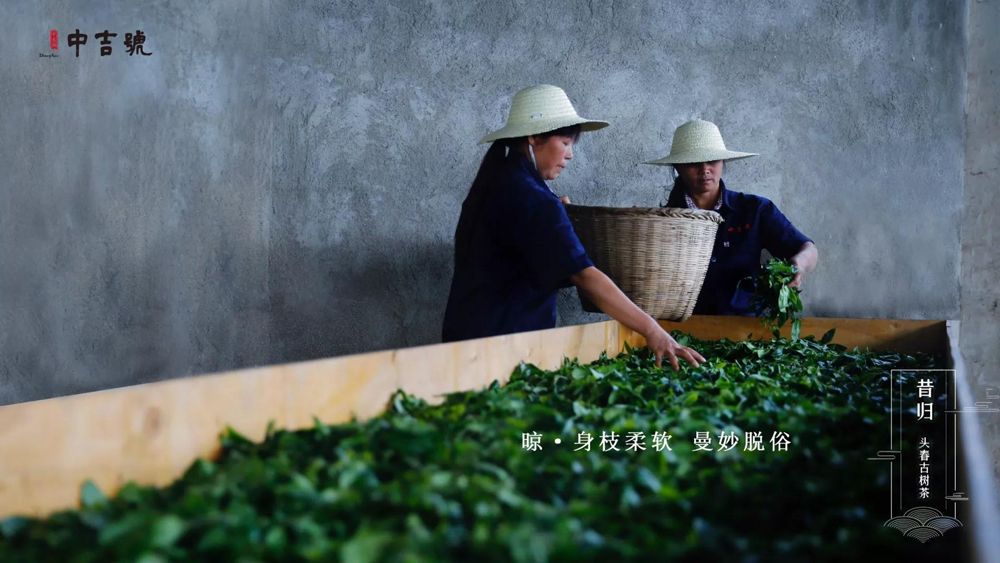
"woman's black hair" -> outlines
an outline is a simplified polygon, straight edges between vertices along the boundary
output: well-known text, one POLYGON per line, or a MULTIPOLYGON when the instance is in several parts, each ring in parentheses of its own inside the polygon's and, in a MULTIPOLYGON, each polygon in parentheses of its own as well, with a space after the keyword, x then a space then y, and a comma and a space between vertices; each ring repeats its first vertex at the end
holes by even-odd
MULTIPOLYGON (((523 146, 527 144, 527 136, 508 139, 500 139, 493 142, 484 157, 463 205, 455 237, 455 255, 456 265, 466 261, 469 257, 470 250, 467 246, 470 240, 472 231, 480 217, 480 212, 495 178, 505 164, 510 152, 521 151, 523 146)), ((574 142, 578 140, 582 130, 580 125, 572 125, 532 136, 545 140, 554 136, 560 136, 572 138, 574 142)))

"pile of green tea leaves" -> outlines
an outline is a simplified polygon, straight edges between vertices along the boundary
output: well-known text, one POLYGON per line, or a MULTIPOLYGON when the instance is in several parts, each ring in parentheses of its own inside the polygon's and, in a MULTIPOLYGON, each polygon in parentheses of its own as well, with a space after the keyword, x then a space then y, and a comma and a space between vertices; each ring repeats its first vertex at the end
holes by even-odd
POLYGON ((803 310, 803 305, 799 295, 800 291, 788 286, 798 272, 797 267, 785 260, 773 258, 761 267, 755 286, 755 291, 749 306, 752 313, 760 318, 763 325, 777 337, 780 329, 788 320, 792 320, 791 338, 794 340, 799 338, 801 327, 801 320, 795 316, 803 310))
MULTIPOLYGON (((852 351, 813 339, 730 342, 699 341, 675 332, 678 342, 697 348, 709 361, 697 368, 659 369, 647 350, 633 350, 586 365, 570 360, 552 372, 522 363, 505 386, 452 394, 436 407, 398 391, 386 413, 373 419, 292 432, 270 430, 263 443, 252 443, 231 430, 223 435, 220 458, 194 462, 180 480, 162 489, 129 484, 109 499, 89 483, 83 487, 82 508, 42 519, 10 518, 0 522, 0 560, 33 562, 299 561, 390 562, 477 561, 823 561, 955 552, 949 536, 924 544, 886 527, 889 477, 885 465, 867 459, 886 447, 889 369, 937 367, 937 357, 852 351), (763 451, 744 451, 746 431, 763 433, 763 451), (773 431, 789 435, 788 451, 772 451, 773 431), (628 449, 629 432, 645 433, 644 450, 628 449), (709 433, 711 451, 694 451, 698 431, 709 433), (736 448, 720 452, 723 431, 739 437, 736 448), (617 450, 602 451, 601 435, 618 434, 617 450), (540 450, 526 449, 524 434, 540 434, 540 450), (654 433, 668 434, 670 449, 653 447, 654 433), (589 452, 577 444, 585 431, 594 437, 589 452)), ((907 379, 900 389, 915 389, 907 379)))

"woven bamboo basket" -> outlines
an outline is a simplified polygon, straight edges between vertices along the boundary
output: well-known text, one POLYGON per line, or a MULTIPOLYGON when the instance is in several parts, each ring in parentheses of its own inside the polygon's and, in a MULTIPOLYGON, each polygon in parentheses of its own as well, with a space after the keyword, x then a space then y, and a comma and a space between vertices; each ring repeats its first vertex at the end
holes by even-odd
MULTIPOLYGON (((718 227, 724 220, 717 212, 674 208, 617 208, 568 205, 567 212, 576 233, 594 265, 611 278, 635 304, 655 319, 674 321, 687 320, 692 314, 704 281, 713 249, 718 227)), ((582 309, 589 312, 601 311, 581 294, 582 309)))

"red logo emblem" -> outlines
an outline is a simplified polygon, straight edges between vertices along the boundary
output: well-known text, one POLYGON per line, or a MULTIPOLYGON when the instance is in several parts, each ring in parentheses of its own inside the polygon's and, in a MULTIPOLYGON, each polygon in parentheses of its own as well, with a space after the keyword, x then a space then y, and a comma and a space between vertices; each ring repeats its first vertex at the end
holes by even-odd
POLYGON ((50 30, 50 46, 52 50, 58 50, 58 34, 57 30, 50 30))

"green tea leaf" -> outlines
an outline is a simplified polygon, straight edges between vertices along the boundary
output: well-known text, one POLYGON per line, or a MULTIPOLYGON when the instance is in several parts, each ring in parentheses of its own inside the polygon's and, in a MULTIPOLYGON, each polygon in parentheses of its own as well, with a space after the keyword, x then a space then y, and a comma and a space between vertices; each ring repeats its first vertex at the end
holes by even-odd
POLYGON ((782 285, 779 291, 778 309, 783 312, 788 311, 791 288, 786 285, 782 285))
POLYGON ((91 480, 86 480, 81 488, 80 500, 82 507, 91 508, 106 503, 107 498, 91 480))
MULTIPOLYGON (((798 291, 786 285, 793 280, 798 270, 788 262, 778 259, 772 259, 763 266, 755 282, 755 290, 750 302, 750 311, 761 319, 762 325, 770 331, 776 339, 780 337, 780 329, 789 319, 793 320, 793 332, 796 330, 794 320, 803 307, 798 291)), ((794 340, 798 338, 799 333, 795 332, 794 340)))
POLYGON ((120 540, 126 536, 147 526, 149 522, 149 515, 146 513, 130 513, 125 515, 122 519, 111 523, 101 531, 97 541, 102 545, 110 545, 120 540))
POLYGON ((151 543, 153 547, 163 548, 171 546, 178 541, 185 532, 185 523, 181 518, 175 515, 167 515, 158 519, 153 526, 151 537, 151 543))
POLYGON ((341 560, 345 563, 367 563, 379 560, 383 551, 391 541, 392 536, 387 533, 362 531, 348 542, 344 546, 341 553, 341 560))
POLYGON ((22 517, 14 516, 0 520, 0 535, 8 539, 12 538, 21 530, 27 527, 30 521, 26 518, 22 517))
POLYGON ((829 344, 833 339, 835 335, 836 329, 832 328, 823 335, 820 341, 821 344, 829 344))

